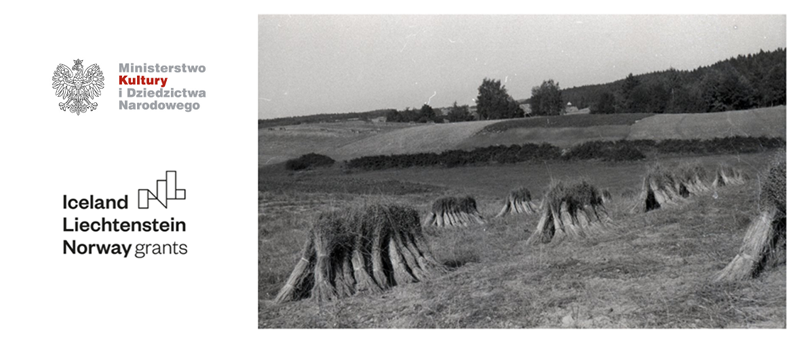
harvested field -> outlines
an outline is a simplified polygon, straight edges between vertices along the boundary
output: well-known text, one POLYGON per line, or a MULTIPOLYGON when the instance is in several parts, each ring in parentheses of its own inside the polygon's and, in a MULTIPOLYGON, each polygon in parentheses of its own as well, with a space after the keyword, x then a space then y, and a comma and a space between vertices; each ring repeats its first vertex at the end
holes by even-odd
MULTIPOLYGON (((711 281, 739 251, 759 193, 756 179, 746 180, 743 185, 720 188, 716 197, 707 192, 674 206, 646 213, 626 214, 627 206, 639 195, 626 192, 638 185, 654 161, 614 163, 592 162, 563 162, 552 164, 470 167, 450 169, 424 168, 350 173, 346 177, 379 184, 387 180, 427 185, 441 189, 435 192, 385 195, 353 193, 308 193, 299 185, 286 184, 281 194, 262 193, 266 212, 261 218, 259 236, 259 328, 347 328, 351 327, 450 328, 651 328, 786 327, 786 276, 783 264, 766 271, 756 279, 716 284, 711 281), (316 214, 335 208, 360 207, 389 201, 410 204, 421 216, 430 210, 432 200, 444 194, 472 194, 483 209, 501 210, 512 189, 526 185, 536 200, 546 193, 552 176, 570 180, 585 179, 601 190, 608 189, 614 198, 604 206, 615 221, 613 231, 603 231, 584 238, 555 237, 549 244, 525 245, 537 220, 529 217, 506 217, 488 220, 488 225, 467 225, 459 231, 424 231, 434 257, 451 271, 420 282, 395 286, 388 290, 319 303, 309 299, 277 304, 273 300, 301 258, 300 251, 316 214)), ((711 172, 723 162, 755 177, 771 159, 764 154, 696 157, 694 163, 711 172)), ((676 157, 658 161, 664 168, 679 172, 687 159, 676 157)), ((310 180, 339 178, 336 168, 312 172, 310 180)))
POLYGON ((375 155, 400 154, 423 152, 439 152, 452 149, 468 140, 485 127, 502 120, 481 121, 441 124, 429 124, 406 128, 365 138, 344 146, 337 150, 336 156, 342 159, 350 159, 364 156, 375 155))
POLYGON ((278 163, 313 152, 324 154, 338 160, 342 158, 336 155, 338 148, 365 138, 383 133, 414 126, 406 124, 366 123, 358 121, 351 121, 347 123, 323 123, 264 128, 259 129, 259 165, 272 164, 278 163))

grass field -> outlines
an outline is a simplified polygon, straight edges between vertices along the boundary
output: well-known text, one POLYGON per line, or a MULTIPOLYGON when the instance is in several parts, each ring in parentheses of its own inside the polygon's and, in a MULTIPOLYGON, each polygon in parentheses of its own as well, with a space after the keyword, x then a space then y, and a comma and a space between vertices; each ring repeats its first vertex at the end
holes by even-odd
POLYGON ((495 145, 508 145, 526 143, 534 143, 538 144, 547 143, 564 148, 572 146, 583 142, 597 140, 607 141, 622 140, 628 136, 630 131, 630 126, 626 125, 605 125, 601 126, 573 127, 563 127, 557 128, 545 127, 513 128, 500 132, 481 132, 477 134, 470 140, 464 142, 456 147, 460 149, 465 149, 495 145))
POLYGON ((499 122, 500 120, 480 121, 443 124, 431 124, 407 128, 369 137, 344 146, 337 151, 336 155, 342 159, 350 159, 369 155, 398 154, 416 152, 439 152, 453 148, 462 143, 467 141, 486 126, 499 122))
POLYGON ((630 134, 627 139, 652 139, 656 140, 667 139, 701 139, 717 137, 740 136, 777 136, 786 137, 786 106, 776 106, 778 107, 700 114, 661 114, 646 118, 632 125, 630 134))
POLYGON ((366 138, 395 130, 417 126, 417 125, 390 123, 368 123, 361 121, 350 121, 341 123, 328 123, 306 124, 282 127, 259 128, 259 165, 278 163, 310 153, 326 154, 337 159, 341 158, 337 153, 341 147, 366 138))
MULTIPOLYGON (((728 263, 738 250, 750 218, 756 213, 758 180, 752 179, 742 186, 723 187, 715 191, 690 198, 686 203, 649 212, 628 212, 638 207, 629 195, 638 193, 643 175, 654 160, 612 163, 586 161, 451 168, 421 168, 347 173, 338 166, 293 174, 276 165, 264 170, 263 181, 271 186, 259 195, 259 328, 530 328, 651 328, 786 327, 786 269, 782 265, 749 282, 712 284, 710 277, 728 263), (613 193, 613 202, 607 206, 615 223, 602 234, 579 240, 558 237, 548 245, 525 245, 536 218, 519 216, 491 220, 490 224, 450 230, 425 229, 434 253, 451 271, 424 282, 398 286, 384 293, 366 294, 320 304, 307 300, 278 304, 271 302, 298 260, 300 248, 312 220, 320 211, 379 202, 399 202, 411 205, 423 213, 439 196, 468 193, 476 196, 479 211, 486 216, 496 214, 508 192, 517 187, 528 187, 537 203, 552 180, 586 180, 613 193)), ((693 160, 711 169, 724 161, 755 177, 773 153, 690 157, 660 157, 659 164, 669 167, 693 160)))
POLYGON ((488 133, 499 133, 514 129, 527 128, 575 128, 605 126, 629 126, 640 120, 655 115, 653 114, 634 113, 630 114, 580 114, 568 116, 555 116, 535 117, 520 119, 514 119, 501 122, 485 127, 481 132, 488 133))

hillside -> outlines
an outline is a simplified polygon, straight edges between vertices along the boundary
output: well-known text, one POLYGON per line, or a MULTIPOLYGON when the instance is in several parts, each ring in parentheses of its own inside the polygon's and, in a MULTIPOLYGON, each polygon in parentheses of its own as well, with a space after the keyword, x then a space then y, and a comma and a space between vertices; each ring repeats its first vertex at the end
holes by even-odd
POLYGON ((519 119, 453 123, 447 124, 410 124, 368 123, 357 121, 327 124, 308 124, 286 127, 282 130, 265 128, 259 130, 259 165, 277 163, 312 152, 328 155, 338 161, 373 155, 430 152, 441 152, 446 150, 529 143, 548 143, 565 148, 587 141, 597 140, 646 139, 699 139, 734 136, 757 136, 786 137, 786 106, 714 113, 686 114, 656 114, 575 115, 567 117, 519 119))
POLYGON ((775 136, 786 137, 786 105, 770 108, 698 114, 661 114, 646 118, 632 125, 627 139, 652 139, 656 140, 677 138, 684 139, 737 136, 775 136))

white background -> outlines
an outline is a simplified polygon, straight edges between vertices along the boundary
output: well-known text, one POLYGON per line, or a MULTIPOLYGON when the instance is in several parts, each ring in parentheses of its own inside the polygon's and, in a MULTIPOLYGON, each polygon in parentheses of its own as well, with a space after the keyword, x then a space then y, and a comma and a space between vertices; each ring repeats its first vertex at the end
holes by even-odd
MULTIPOLYGON (((264 2, 254 3, 222 2, 213 6, 198 2, 174 4, 137 1, 121 3, 60 2, 2 4, 2 119, 0 125, 2 176, 0 259, 0 343, 265 343, 352 342, 408 343, 411 339, 490 343, 506 338, 532 342, 577 339, 606 343, 675 342, 676 337, 696 342, 725 341, 734 343, 774 341, 785 342, 795 328, 795 269, 788 273, 788 330, 746 331, 597 331, 571 332, 553 330, 499 331, 290 331, 257 329, 257 15, 272 13, 426 13, 649 13, 660 10, 675 13, 789 13, 789 7, 760 0, 758 8, 724 8, 692 2, 671 2, 670 9, 630 7, 626 4, 560 3, 556 7, 514 2, 470 7, 403 1, 403 7, 365 7, 359 3, 294 3, 289 8, 264 2), (143 64, 201 64, 207 67, 206 73, 149 75, 169 78, 167 87, 207 90, 198 111, 126 111, 118 109, 118 63, 143 64), (97 62, 106 77, 98 110, 77 116, 58 109, 59 99, 51 88, 51 77, 59 62, 71 67, 74 59, 83 59, 85 67, 97 62), (79 197, 119 197, 127 193, 135 209, 137 188, 152 188, 167 170, 178 170, 178 187, 187 189, 187 200, 170 202, 169 212, 159 209, 111 211, 63 210, 61 196, 79 197), (102 217, 134 220, 173 217, 187 222, 186 234, 122 234, 96 233, 71 235, 61 231, 64 216, 93 220, 102 217), (83 243, 188 243, 189 255, 154 256, 138 259, 93 255, 62 255, 62 241, 73 237, 83 243)), ((788 111, 790 173, 795 172, 794 117, 795 28, 792 13, 787 20, 790 93, 788 111)), ((794 180, 790 178, 790 208, 797 209, 794 180)), ((792 239, 788 269, 796 267, 792 239)), ((791 233, 796 222, 790 217, 791 233)))

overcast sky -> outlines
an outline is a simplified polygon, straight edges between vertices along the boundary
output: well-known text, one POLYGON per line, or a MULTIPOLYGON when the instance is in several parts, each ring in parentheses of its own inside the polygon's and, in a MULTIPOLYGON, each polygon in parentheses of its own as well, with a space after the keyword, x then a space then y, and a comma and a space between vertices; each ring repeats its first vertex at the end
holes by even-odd
POLYGON ((517 99, 530 98, 531 88, 553 78, 562 88, 611 82, 623 78, 630 73, 638 74, 672 68, 683 70, 704 66, 729 57, 786 47, 786 16, 780 16, 527 16, 303 16, 259 16, 259 118, 354 112, 391 108, 418 108, 427 103, 436 108, 448 106, 455 102, 472 105, 483 78, 501 79, 510 95, 517 99))

